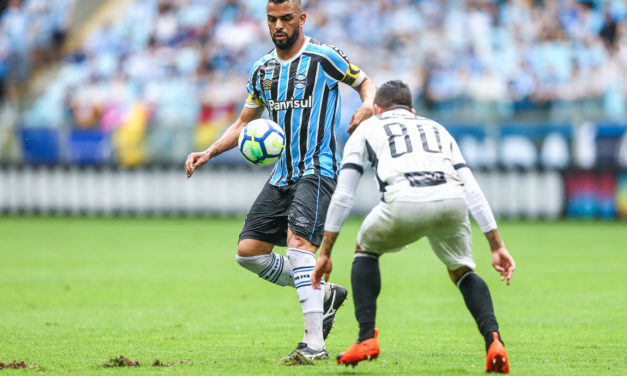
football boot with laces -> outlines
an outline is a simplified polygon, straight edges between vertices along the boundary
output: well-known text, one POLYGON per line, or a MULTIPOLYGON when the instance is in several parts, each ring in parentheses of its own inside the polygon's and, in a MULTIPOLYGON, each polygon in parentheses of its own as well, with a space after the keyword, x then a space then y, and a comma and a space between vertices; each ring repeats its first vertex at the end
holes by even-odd
POLYGON ((315 350, 311 348, 304 342, 300 342, 296 348, 287 356, 280 359, 280 364, 285 365, 315 365, 315 360, 319 360, 328 359, 328 354, 326 349, 319 350, 315 350))
POLYGON ((379 354, 378 331, 375 327, 374 332, 374 337, 362 341, 353 345, 337 356, 337 363, 340 364, 356 366, 360 361, 367 360, 377 359, 379 354))
POLYGON ((509 364, 507 354, 505 348, 503 344, 500 340, 497 332, 492 332, 493 340, 488 349, 486 357, 486 372, 509 373, 509 364))

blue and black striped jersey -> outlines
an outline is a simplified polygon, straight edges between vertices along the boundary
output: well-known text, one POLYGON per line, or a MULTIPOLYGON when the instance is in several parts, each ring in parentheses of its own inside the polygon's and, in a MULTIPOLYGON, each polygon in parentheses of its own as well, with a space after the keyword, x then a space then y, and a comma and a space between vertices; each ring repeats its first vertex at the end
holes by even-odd
POLYGON ((286 136, 286 149, 274 168, 269 184, 284 186, 299 180, 302 176, 316 174, 333 178, 337 176, 340 158, 336 145, 334 131, 339 126, 340 116, 340 99, 338 87, 339 81, 355 87, 361 84, 365 76, 357 66, 351 64, 345 54, 334 46, 323 44, 307 37, 303 47, 295 56, 286 61, 279 59, 275 50, 262 57, 252 67, 249 77, 247 107, 256 107, 265 106, 271 119, 277 123, 284 129, 286 136))

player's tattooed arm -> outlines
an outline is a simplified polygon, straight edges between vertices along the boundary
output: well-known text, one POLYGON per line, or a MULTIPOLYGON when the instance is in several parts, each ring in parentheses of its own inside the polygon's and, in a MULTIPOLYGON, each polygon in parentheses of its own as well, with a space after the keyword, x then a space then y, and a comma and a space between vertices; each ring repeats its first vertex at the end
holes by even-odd
POLYGON ((489 243, 491 250, 494 251, 505 247, 504 243, 497 229, 494 229, 490 231, 485 233, 485 235, 489 243))
POLYGON ((485 235, 490 245, 492 253, 492 266, 501 274, 501 281, 506 280, 508 286, 510 284, 512 275, 516 267, 514 260, 505 247, 505 245, 497 229, 493 229, 493 230, 486 232, 485 235))
POLYGON ((373 115, 373 104, 377 88, 373 80, 368 77, 366 77, 362 83, 357 87, 355 88, 358 92, 362 101, 362 105, 355 112, 352 117, 348 127, 348 133, 352 134, 359 124, 373 115))
POLYGON ((324 233, 322 245, 320 249, 320 256, 324 255, 330 257, 335 242, 338 236, 338 233, 334 232, 325 231, 324 233))

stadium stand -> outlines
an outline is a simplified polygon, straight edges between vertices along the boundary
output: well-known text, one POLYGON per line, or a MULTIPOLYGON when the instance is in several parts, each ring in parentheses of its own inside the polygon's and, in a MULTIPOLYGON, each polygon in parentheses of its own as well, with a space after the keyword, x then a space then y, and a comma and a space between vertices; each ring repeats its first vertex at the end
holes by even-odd
MULTIPOLYGON (((627 4, 622 0, 556 1, 522 0, 399 0, 391 1, 369 0, 309 0, 303 2, 308 15, 306 33, 339 46, 377 82, 399 77, 412 85, 418 110, 454 128, 517 121, 573 122, 582 119, 622 119, 627 113, 627 4)), ((71 163, 116 164, 127 168, 152 163, 181 163, 189 151, 207 147, 233 119, 241 107, 249 68, 253 61, 273 47, 266 31, 265 2, 256 0, 119 0, 114 11, 82 38, 82 42, 64 56, 60 71, 20 117, 19 127, 30 132, 55 130, 70 141, 60 143, 73 149, 50 160, 71 163), (84 147, 87 141, 73 142, 87 130, 91 141, 100 147, 84 147)), ((29 64, 14 64, 14 58, 42 61, 39 49, 58 45, 67 31, 67 19, 74 0, 47 2, 42 0, 10 1, 2 14, 0 44, 0 77, 4 77, 5 87, 10 88, 15 79, 29 74, 29 64), (32 35, 30 43, 16 43, 13 38, 23 38, 32 35), (29 46, 29 51, 15 50, 15 46, 29 46), (33 32, 15 33, 19 27, 33 32)), ((358 100, 350 90, 342 91, 345 115, 357 106, 358 100)), ((536 136, 511 144, 527 151, 541 147, 536 136)), ((534 155, 523 161, 512 161, 512 165, 534 166, 541 157, 534 155)), ((40 156, 27 155, 33 148, 24 146, 22 160, 41 161, 40 156)), ((498 149, 484 166, 498 164, 498 149)), ((242 161, 239 157, 226 155, 221 161, 242 161)), ((514 151, 512 158, 523 158, 514 151)))

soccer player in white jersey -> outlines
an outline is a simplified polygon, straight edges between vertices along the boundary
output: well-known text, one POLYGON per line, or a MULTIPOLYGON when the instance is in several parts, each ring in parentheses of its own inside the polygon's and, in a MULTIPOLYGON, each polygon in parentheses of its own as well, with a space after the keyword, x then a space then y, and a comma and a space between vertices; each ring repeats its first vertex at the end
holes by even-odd
POLYGON ((353 115, 348 127, 351 132, 365 119, 372 116, 372 105, 376 89, 373 81, 347 58, 337 47, 322 43, 304 35, 303 29, 306 19, 299 0, 267 0, 267 22, 275 48, 255 62, 251 68, 247 87, 248 97, 239 117, 216 142, 204 151, 189 154, 185 166, 187 176, 191 177, 195 170, 216 156, 236 146, 240 132, 248 122, 261 117, 264 111, 285 130, 286 148, 266 183, 250 209, 239 237, 236 259, 241 266, 273 284, 295 287, 304 317, 305 331, 303 339, 291 353, 282 360, 288 363, 310 363, 314 360, 328 358, 324 342, 332 327, 335 314, 348 294, 347 290, 336 284, 326 284, 323 294, 310 286, 310 277, 316 262, 315 253, 323 238, 325 216, 335 185, 340 162, 334 131, 339 127, 340 117, 339 83, 351 86, 358 92, 363 102, 353 115), (287 247, 286 257, 272 251, 275 245, 287 247))
POLYGON ((327 214, 323 241, 312 279, 313 288, 319 288, 321 279, 328 281, 332 268, 331 253, 335 240, 352 207, 354 192, 365 167, 369 164, 375 170, 382 194, 381 202, 373 208, 363 222, 358 237, 351 277, 356 318, 360 327, 358 341, 337 357, 337 363, 355 365, 360 361, 375 358, 379 356, 378 332, 375 328, 376 302, 381 284, 378 258, 385 253, 397 251, 425 236, 439 259, 446 265, 450 277, 460 290, 467 306, 485 339, 487 371, 509 373, 509 365, 506 352, 500 337, 489 290, 485 282, 472 269, 476 267, 471 252, 471 232, 468 214, 469 210, 486 236, 492 251, 492 264, 509 286, 515 264, 499 234, 493 214, 471 171, 466 165, 456 142, 443 126, 432 120, 415 115, 412 105, 412 94, 402 81, 390 81, 379 87, 374 102, 375 117, 363 122, 347 142, 343 155, 343 162, 336 189, 327 214))

